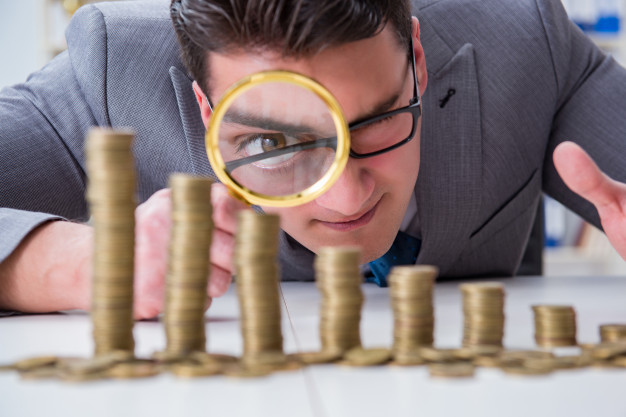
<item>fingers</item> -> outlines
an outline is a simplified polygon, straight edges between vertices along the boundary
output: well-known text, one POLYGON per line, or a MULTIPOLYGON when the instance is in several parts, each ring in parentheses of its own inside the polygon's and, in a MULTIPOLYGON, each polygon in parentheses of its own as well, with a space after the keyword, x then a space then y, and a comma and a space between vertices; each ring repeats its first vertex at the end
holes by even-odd
POLYGON ((222 184, 216 183, 212 185, 211 197, 213 208, 213 218, 215 227, 234 235, 236 228, 236 213, 241 210, 250 208, 247 205, 231 196, 226 187, 222 184))
POLYGON ((600 210, 614 207, 618 208, 621 197, 625 192, 624 187, 611 179, 601 171, 588 154, 579 146, 572 142, 563 142, 554 151, 553 158, 557 171, 565 183, 570 189, 595 205, 600 210))
POLYGON ((210 253, 211 265, 211 272, 208 293, 210 297, 218 297, 224 294, 230 285, 232 280, 233 262, 235 239, 235 234, 237 226, 237 211, 249 209, 247 205, 231 196, 226 188, 223 184, 214 184, 211 191, 212 197, 214 228, 210 253))
POLYGON ((231 272, 220 268, 215 266, 212 266, 210 275, 209 279, 208 294, 211 297, 219 297, 225 294, 229 287, 232 281, 232 277, 231 272))
POLYGON ((212 297, 218 297, 224 294, 227 290, 232 280, 234 244, 234 236, 221 230, 215 229, 213 233, 213 238, 210 257, 211 261, 211 271, 209 279, 209 283, 208 294, 212 297))

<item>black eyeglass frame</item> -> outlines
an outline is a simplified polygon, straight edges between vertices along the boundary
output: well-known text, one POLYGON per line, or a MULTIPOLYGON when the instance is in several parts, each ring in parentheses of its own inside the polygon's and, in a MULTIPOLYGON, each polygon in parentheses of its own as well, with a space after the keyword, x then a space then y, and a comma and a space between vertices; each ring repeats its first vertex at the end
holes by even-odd
POLYGON ((356 159, 365 159, 383 154, 405 145, 413 139, 416 133, 418 121, 421 114, 421 102, 418 87, 413 39, 411 37, 411 61, 414 83, 414 89, 413 96, 410 100, 408 106, 386 112, 366 119, 360 120, 350 123, 348 127, 350 132, 357 129, 365 127, 368 125, 392 116, 403 113, 412 113, 413 121, 411 131, 408 137, 388 147, 372 152, 361 154, 356 152, 351 149, 349 155, 356 159))
MULTIPOLYGON (((392 145, 373 152, 361 154, 350 149, 349 156, 356 159, 364 159, 380 155, 401 147, 411 141, 414 137, 417 129, 417 125, 421 112, 421 103, 418 86, 413 40, 411 37, 410 47, 411 61, 414 83, 413 97, 409 101, 409 105, 377 115, 350 123, 348 126, 350 132, 389 117, 403 113, 412 113, 413 121, 410 134, 404 139, 392 145)), ((236 168, 262 160, 289 153, 321 147, 336 148, 336 137, 329 137, 331 138, 319 139, 313 142, 288 146, 286 147, 228 162, 224 164, 229 174, 236 168)), ((213 107, 208 97, 209 96, 204 96, 209 107, 213 112, 213 107)))

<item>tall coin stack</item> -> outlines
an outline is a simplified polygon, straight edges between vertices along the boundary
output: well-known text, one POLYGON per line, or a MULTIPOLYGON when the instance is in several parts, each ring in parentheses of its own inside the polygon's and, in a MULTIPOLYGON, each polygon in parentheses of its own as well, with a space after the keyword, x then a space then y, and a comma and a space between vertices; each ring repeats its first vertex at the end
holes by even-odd
POLYGON ((606 324, 599 327, 601 342, 616 343, 626 343, 626 324, 606 324))
POLYGON ((359 266, 361 255, 360 248, 352 247, 324 247, 319 250, 315 260, 316 283, 322 294, 320 325, 320 332, 322 351, 337 354, 341 354, 353 348, 361 346, 360 329, 361 310, 364 300, 361 288, 362 278, 359 266))
POLYGON ((118 131, 98 128, 89 131, 86 147, 86 156, 89 181, 87 194, 94 230, 92 297, 91 314, 96 355, 106 354, 113 351, 134 351, 133 326, 133 296, 135 201, 136 178, 132 150, 133 134, 125 131, 118 131))
POLYGON ((576 315, 573 306, 557 305, 537 305, 531 307, 534 313, 535 331, 535 340, 538 346, 546 348, 564 346, 573 346, 577 344, 576 337, 576 315))
POLYGON ((210 261, 210 250, 213 227, 211 197, 212 180, 183 174, 173 174, 170 178, 172 209, 172 225, 169 252, 169 266, 166 282, 164 321, 167 343, 166 352, 174 356, 185 356, 193 351, 206 351, 206 342, 204 312, 207 299, 207 291, 210 261))
POLYGON ((401 356, 410 352, 421 346, 432 346, 434 340, 433 335, 434 325, 433 289, 435 279, 439 271, 435 266, 415 265, 413 266, 395 266, 389 274, 390 294, 394 318, 394 333, 393 350, 395 356, 401 356))
POLYGON ((464 328, 463 339, 463 346, 467 347, 482 346, 502 346, 504 331, 504 324, 505 320, 504 309, 504 296, 505 294, 503 285, 498 283, 474 283, 470 284, 462 284, 460 287, 463 298, 464 328))
POLYGON ((269 214, 259 214, 249 210, 239 211, 235 245, 235 278, 241 317, 241 328, 243 340, 243 363, 249 365, 271 365, 284 361, 279 288, 279 267, 277 261, 279 229, 279 216, 269 214))

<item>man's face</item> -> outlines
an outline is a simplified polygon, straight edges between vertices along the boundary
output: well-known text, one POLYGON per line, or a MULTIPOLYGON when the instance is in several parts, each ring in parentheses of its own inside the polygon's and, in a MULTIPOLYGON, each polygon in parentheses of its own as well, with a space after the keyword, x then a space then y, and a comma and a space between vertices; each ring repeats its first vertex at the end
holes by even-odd
MULTIPOLYGON (((323 246, 356 245, 362 247, 364 263, 379 257, 387 251, 394 239, 404 216, 418 175, 420 154, 420 122, 415 138, 407 144, 388 153, 365 159, 350 158, 340 178, 327 192, 310 203, 290 208, 263 207, 265 211, 280 214, 282 229, 314 253, 323 246)), ((408 105, 413 93, 413 75, 406 51, 398 43, 392 28, 387 28, 375 37, 327 49, 314 56, 301 59, 286 59, 273 52, 212 54, 210 60, 212 102, 216 101, 232 84, 247 75, 261 71, 281 69, 297 72, 311 77, 326 87, 338 99, 348 123, 370 116, 374 110, 394 96, 399 98, 386 111, 408 105)), ((418 26, 414 21, 414 35, 418 80, 422 93, 426 83, 426 73, 422 50, 418 40, 418 26)), ((210 110, 201 102, 203 118, 206 124, 210 117, 210 110)))

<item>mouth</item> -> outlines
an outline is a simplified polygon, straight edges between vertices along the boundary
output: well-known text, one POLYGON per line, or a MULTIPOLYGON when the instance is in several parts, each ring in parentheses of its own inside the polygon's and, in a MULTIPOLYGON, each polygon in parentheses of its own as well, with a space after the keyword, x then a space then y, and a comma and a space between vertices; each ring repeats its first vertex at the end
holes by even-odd
POLYGON ((346 232, 354 230, 362 227, 368 224, 374 216, 378 206, 377 202, 372 208, 363 214, 356 218, 351 220, 346 221, 334 222, 318 221, 323 225, 337 231, 346 232))

